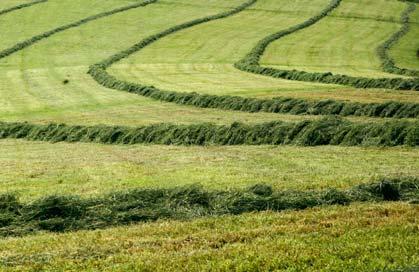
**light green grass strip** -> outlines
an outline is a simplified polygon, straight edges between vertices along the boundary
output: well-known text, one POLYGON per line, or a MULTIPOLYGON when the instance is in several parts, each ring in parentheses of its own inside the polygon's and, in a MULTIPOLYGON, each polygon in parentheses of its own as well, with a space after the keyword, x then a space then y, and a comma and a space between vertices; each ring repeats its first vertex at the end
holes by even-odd
POLYGON ((19 10, 25 8, 30 7, 34 5, 44 3, 48 1, 49 0, 35 0, 35 1, 27 3, 25 3, 15 6, 1 10, 0 11, 0 16, 11 12, 19 10))

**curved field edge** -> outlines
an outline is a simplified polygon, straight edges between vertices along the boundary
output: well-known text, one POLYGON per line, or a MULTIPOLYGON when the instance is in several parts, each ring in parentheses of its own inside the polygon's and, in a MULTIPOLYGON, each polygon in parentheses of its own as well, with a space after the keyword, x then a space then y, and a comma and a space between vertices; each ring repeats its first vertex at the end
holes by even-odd
POLYGON ((11 12, 19 10, 25 8, 30 7, 34 5, 44 3, 48 1, 49 0, 37 0, 27 3, 25 3, 8 8, 0 10, 0 16, 11 12))
POLYGON ((397 67, 394 60, 390 57, 389 52, 392 47, 405 35, 409 32, 410 28, 410 15, 414 12, 416 8, 416 4, 412 3, 407 3, 407 7, 403 12, 401 16, 402 27, 399 31, 393 34, 390 38, 377 48, 377 53, 382 62, 382 67, 385 72, 393 73, 408 76, 419 77, 419 71, 410 69, 402 68, 397 67))
POLYGON ((272 77, 292 80, 323 83, 330 84, 337 84, 350 86, 358 88, 379 88, 401 90, 419 90, 419 79, 417 78, 412 79, 396 78, 382 78, 376 79, 361 77, 356 77, 344 75, 334 74, 330 72, 320 73, 312 73, 303 71, 291 70, 284 70, 267 67, 262 67, 260 64, 260 60, 266 49, 271 43, 284 37, 311 26, 318 22, 339 6, 342 0, 332 0, 329 5, 318 14, 304 22, 289 28, 270 35, 261 40, 245 57, 233 65, 239 70, 272 77))
POLYGON ((123 192, 114 192, 108 195, 82 199, 76 196, 49 196, 27 203, 23 203, 14 195, 0 195, 0 236, 6 237, 26 234, 39 231, 61 232, 88 229, 95 229, 161 219, 188 219, 206 216, 235 215, 251 212, 270 211, 297 210, 327 205, 345 205, 355 202, 402 201, 418 202, 419 186, 419 179, 415 177, 403 177, 392 179, 385 178, 378 182, 358 185, 346 190, 331 188, 321 191, 274 191, 272 187, 262 184, 256 184, 244 190, 214 191, 209 191, 199 186, 182 187, 167 189, 140 189, 123 192))
POLYGON ((356 146, 398 146, 402 145, 413 146, 419 145, 419 122, 399 121, 390 121, 381 123, 354 123, 333 117, 327 117, 319 120, 309 120, 293 123, 277 121, 252 125, 240 123, 234 123, 230 125, 217 125, 209 123, 194 124, 190 125, 160 124, 138 127, 106 126, 102 125, 92 126, 72 126, 61 124, 42 125, 26 123, 6 123, 0 122, 0 139, 22 139, 38 141, 61 142, 85 142, 109 144, 137 144, 142 143, 168 145, 290 145, 308 146, 329 145, 356 146))
POLYGON ((245 3, 230 11, 211 16, 206 17, 175 26, 164 31, 151 36, 143 40, 129 48, 114 55, 98 63, 91 66, 88 73, 92 76, 95 81, 105 87, 137 94, 157 100, 166 102, 170 102, 183 105, 189 105, 204 108, 216 108, 226 110, 233 110, 251 112, 289 113, 294 114, 328 115, 330 114, 346 116, 390 117, 401 118, 415 118, 419 116, 419 104, 415 103, 402 103, 398 102, 376 103, 361 103, 330 100, 315 101, 293 98, 280 98, 268 99, 246 98, 238 96, 225 96, 209 95, 194 93, 186 93, 162 90, 152 86, 148 86, 119 80, 108 73, 106 69, 115 63, 137 52, 158 40, 175 32, 200 24, 215 20, 221 19, 235 14, 254 4, 257 0, 253 0, 245 3))

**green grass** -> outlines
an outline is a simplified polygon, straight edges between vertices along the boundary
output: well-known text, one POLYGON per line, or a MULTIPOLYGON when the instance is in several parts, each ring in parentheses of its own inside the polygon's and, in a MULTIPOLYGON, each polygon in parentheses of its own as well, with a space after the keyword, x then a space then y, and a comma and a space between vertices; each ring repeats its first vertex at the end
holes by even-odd
MULTIPOLYGON (((211 2, 210 8, 199 1, 197 5, 191 5, 176 1, 166 1, 91 22, 76 29, 65 31, 0 61, 0 121, 26 121, 45 123, 53 121, 74 124, 93 124, 102 123, 114 125, 139 125, 162 122, 191 123, 202 121, 221 123, 230 123, 234 121, 257 122, 276 120, 301 120, 301 118, 288 115, 264 114, 253 114, 195 108, 164 104, 133 95, 113 91, 100 87, 86 74, 88 66, 126 47, 151 34, 177 23, 184 22, 190 15, 194 18, 218 12, 241 1, 232 2, 227 5, 218 0, 211 2), (172 14, 163 20, 157 14, 172 14), (69 84, 62 84, 65 79, 69 79, 69 84), (105 25, 112 25, 111 30, 105 25), (97 32, 104 33, 98 37, 97 32)), ((249 34, 240 26, 243 21, 253 22, 274 14, 272 23, 279 21, 285 26, 308 17, 321 7, 316 7, 300 16, 291 11, 305 8, 307 3, 303 1, 295 3, 284 1, 284 5, 277 5, 271 1, 260 1, 253 9, 227 19, 193 28, 167 38, 168 42, 175 42, 168 53, 165 46, 166 38, 162 41, 165 52, 160 56, 167 62, 177 62, 182 54, 176 52, 183 43, 189 43, 187 39, 196 39, 195 45, 199 47, 205 40, 202 35, 198 35, 202 29, 212 37, 220 36, 203 49, 191 55, 188 60, 192 62, 210 61, 214 64, 174 64, 178 67, 185 67, 184 72, 178 73, 171 65, 167 66, 159 64, 158 49, 153 49, 157 44, 150 47, 149 62, 151 58, 156 58, 154 64, 147 65, 152 75, 154 70, 162 75, 167 85, 161 85, 170 89, 185 88, 183 81, 192 87, 185 90, 198 90, 205 89, 215 93, 234 93, 240 95, 249 95, 248 90, 263 89, 270 95, 277 96, 276 89, 284 87, 277 84, 277 80, 238 71, 229 64, 216 64, 224 59, 231 62, 237 59, 252 46, 257 39, 277 29, 280 25, 274 24, 264 28, 264 32, 256 26, 249 34), (239 35, 250 42, 234 42, 219 56, 215 55, 224 40, 239 35), (212 76, 204 81, 197 82, 192 79, 191 68, 201 74, 201 67, 212 76), (171 60, 171 51, 177 58, 171 60), (220 33, 217 29, 230 29, 220 33), (268 11, 274 7, 274 12, 268 11)), ((1 30, 5 38, 0 41, 0 47, 5 48, 16 42, 69 22, 110 9, 132 3, 132 1, 115 2, 111 1, 100 5, 93 1, 80 3, 76 1, 66 2, 51 0, 47 3, 17 12, 18 16, 7 15, 1 18, 3 25, 22 25, 22 31, 16 32, 12 28, 1 30), (41 14, 40 20, 30 23, 20 18, 33 18, 35 14, 41 14)), ((412 92, 384 92, 372 91, 360 93, 356 90, 328 91, 318 94, 312 88, 317 89, 318 85, 287 81, 285 83, 301 87, 298 92, 292 87, 293 93, 285 96, 299 96, 300 91, 312 99, 322 99, 327 98, 342 99, 341 94, 349 94, 345 99, 363 101, 380 101, 397 100, 405 102, 418 102, 419 97, 412 92)), ((181 46, 185 52, 197 49, 181 46)), ((134 63, 137 56, 126 60, 134 63)), ((128 72, 123 69, 120 73, 128 72)))
MULTIPOLYGON (((235 121, 250 122, 260 122, 276 120, 300 120, 304 117, 263 113, 253 114, 179 106, 156 102, 149 99, 102 88, 87 75, 88 66, 126 47, 151 34, 183 21, 191 15, 195 18, 220 11, 225 4, 218 0, 212 2, 209 8, 201 3, 197 5, 186 5, 181 2, 165 1, 91 22, 78 28, 59 33, 0 61, 0 121, 28 121, 40 123, 61 122, 72 124, 93 124, 102 123, 112 125, 139 125, 164 122, 193 123, 200 121, 220 123, 230 123, 235 121), (162 20, 157 15, 166 13, 174 15, 162 20), (62 84, 65 79, 69 80, 69 84, 62 84), (98 38, 97 32, 105 33, 98 38), (112 29, 107 28, 106 25, 112 25, 112 29), (146 27, 138 27, 146 23, 146 27)), ((7 29, 5 33, 6 39, 0 41, 2 47, 10 46, 13 41, 24 39, 56 26, 132 2, 109 2, 105 5, 98 5, 93 2, 88 4, 89 9, 83 4, 76 2, 66 2, 63 9, 58 9, 62 2, 51 0, 42 7, 38 6, 19 12, 20 17, 9 16, 2 18, 4 24, 22 24, 23 32, 13 32, 7 29), (32 18, 36 12, 47 15, 31 24, 18 18, 32 18)), ((229 66, 232 76, 225 70, 212 71, 213 76, 224 82, 216 86, 232 87, 226 83, 230 80, 236 80, 235 73, 242 74, 246 79, 243 83, 250 88, 259 87, 266 82, 271 82, 276 84, 277 80, 253 75, 241 72, 229 66)), ((417 97, 410 93, 386 92, 377 97, 377 92, 362 94, 366 101, 383 101, 396 99, 406 102, 419 101, 417 97)), ((251 10, 255 20, 270 13, 269 11, 251 10)), ((288 2, 289 6, 281 7, 278 17, 295 7, 288 2)), ((231 32, 225 32, 233 35, 241 19, 230 26, 231 32)), ((176 85, 164 69, 160 69, 168 79, 169 85, 176 85)), ((272 7, 272 2, 268 1, 265 5, 265 9, 272 7)), ((251 34, 261 37, 256 28, 251 34)), ((249 43, 241 52, 245 52, 253 43, 249 43)), ((289 20, 295 22, 300 19, 290 16, 289 20)), ((225 55, 235 50, 233 45, 225 55)), ((286 81, 290 84, 309 84, 286 81)), ((205 86, 215 86, 208 81, 205 86)), ((221 43, 223 36, 215 42, 221 43)), ((176 72, 175 77, 182 79, 176 72)), ((241 3, 237 1, 228 5, 241 3)))
MULTIPOLYGON (((275 120, 282 117, 275 114, 253 114, 214 110, 204 110, 159 103, 145 98, 113 91, 100 87, 86 74, 89 65, 119 50, 143 37, 176 23, 184 21, 185 17, 192 16, 199 17, 206 14, 212 14, 224 9, 221 1, 212 1, 210 9, 205 5, 182 5, 164 1, 145 8, 141 8, 92 22, 79 28, 65 31, 0 61, 0 119, 6 121, 63 122, 77 124, 98 124, 96 123, 135 125, 163 122, 191 123, 202 121, 221 123, 230 123, 235 121, 256 122, 275 120), (174 14, 164 21, 156 15, 167 13, 174 14), (97 37, 96 32, 104 32, 103 37, 97 37), (147 21, 147 27, 140 27, 140 31, 136 30, 147 21), (65 79, 69 79, 69 84, 62 84, 65 79), (106 28, 109 24, 113 25, 112 29, 106 28), (126 20, 130 22, 127 27, 126 20)), ((107 2, 106 6, 88 2, 97 8, 86 8, 86 4, 67 2, 64 9, 58 10, 61 1, 50 0, 43 8, 43 12, 50 14, 31 24, 24 21, 23 28, 30 27, 23 31, 28 37, 53 28, 52 23, 56 25, 67 24, 69 20, 54 21, 49 17, 66 18, 67 11, 71 10, 75 20, 113 8, 125 5, 134 1, 107 2)), ((7 40, 22 40, 22 32, 8 32, 6 40, 0 43, 2 47, 11 45, 7 40)), ((12 25, 21 23, 19 17, 3 17, 4 23, 12 25)), ((38 10, 24 10, 29 14, 19 14, 26 18, 33 18, 33 12, 38 10)), ((286 119, 302 118, 282 116, 286 119)))
POLYGON ((0 10, 3 10, 11 8, 18 5, 32 2, 32 0, 4 0, 0 2, 0 10))
POLYGON ((407 268, 419 263, 417 248, 418 239, 416 222, 419 212, 416 206, 403 203, 357 204, 347 207, 332 207, 277 213, 270 212, 217 218, 210 218, 184 222, 166 221, 95 231, 83 231, 65 234, 48 234, 0 240, 0 266, 3 271, 178 271, 263 271, 272 270, 295 271, 374 271, 385 269, 407 268))
POLYGON ((261 64, 288 69, 292 68, 312 72, 330 72, 355 76, 378 77, 399 77, 381 71, 381 63, 375 50, 380 44, 400 28, 399 17, 405 8, 406 4, 397 1, 373 0, 348 0, 342 2, 340 6, 329 15, 315 25, 272 43, 263 57, 261 64))
POLYGON ((94 144, 70 144, 62 143, 56 144, 10 140, 2 140, 0 144, 0 169, 2 169, 0 193, 11 192, 17 193, 25 200, 38 198, 43 195, 62 194, 94 195, 131 188, 168 188, 182 185, 201 184, 206 188, 214 189, 221 188, 243 188, 255 183, 267 183, 278 189, 323 189, 329 187, 346 188, 359 183, 364 183, 382 176, 419 176, 419 153, 417 148, 398 148, 316 147, 311 148, 286 146, 282 147, 258 146, 224 147, 179 147, 146 145, 124 146, 109 146, 94 144))
POLYGON ((419 70, 419 57, 417 53, 419 49, 419 39, 416 38, 419 36, 419 7, 417 7, 410 17, 410 29, 408 33, 392 48, 390 52, 390 56, 394 59, 396 63, 399 67, 412 69, 419 70))
MULTIPOLYGON (((31 236, 0 239, 0 271, 221 271, 225 270, 248 271, 274 269, 292 271, 373 271, 381 269, 406 268, 419 264, 417 225, 418 205, 405 203, 365 203, 341 207, 331 206, 298 211, 253 213, 236 216, 210 217, 192 221, 161 221, 96 231, 81 231, 62 234, 43 233, 31 236)), ((265 146, 239 146, 217 147, 141 145, 126 146, 77 143, 52 143, 15 140, 0 140, 0 193, 16 193, 25 204, 49 195, 75 195, 84 198, 137 188, 170 188, 200 183, 207 190, 241 189, 259 183, 271 184, 275 190, 319 190, 330 188, 344 189, 384 177, 419 176, 419 148, 401 147, 392 148, 265 146)), ((34 123, 62 122, 68 124, 94 125, 99 124, 135 126, 159 123, 191 124, 205 122, 228 124, 237 121, 252 124, 274 120, 297 121, 319 117, 225 111, 162 103, 136 95, 100 87, 87 73, 89 66, 133 45, 143 39, 180 23, 229 10, 245 0, 161 0, 155 4, 107 17, 57 34, 0 61, 0 121, 28 121, 34 123)), ((119 78, 176 91, 195 91, 202 93, 251 97, 273 97, 277 96, 369 102, 401 101, 419 103, 417 92, 382 90, 362 90, 340 86, 289 81, 241 72, 233 67, 233 63, 240 59, 263 37, 306 20, 328 4, 330 0, 259 0, 254 7, 233 16, 193 27, 168 36, 110 68, 110 72, 119 78)), ((291 69, 340 72, 347 74, 374 77, 390 75, 381 71, 375 49, 400 27, 398 20, 406 4, 395 0, 344 0, 339 8, 321 22, 272 44, 264 56, 265 64, 291 69)), ((0 51, 41 33, 95 14, 138 2, 131 0, 50 0, 45 3, 0 16, 0 51)), ((389 53, 399 67, 418 70, 417 44, 419 13, 417 9, 412 15, 411 29, 389 53)), ((30 1, 24 0, 1 0, 0 10, 30 1)), ((388 120, 376 118, 347 118, 355 122, 382 122, 388 120)))
MULTIPOLYGON (((260 1, 254 6, 245 11, 220 21, 211 22, 178 32, 162 39, 145 48, 136 54, 111 67, 109 71, 120 79, 154 85, 161 88, 178 91, 194 91, 211 94, 221 94, 270 97, 275 96, 305 97, 313 99, 326 98, 366 102, 395 100, 404 101, 416 101, 415 92, 385 92, 378 90, 359 91, 352 88, 274 79, 242 72, 235 69, 231 66, 242 57, 262 38, 267 35, 305 20, 323 8, 329 1, 310 1, 309 9, 306 1, 283 1, 282 5, 277 5, 277 1, 260 1), (225 44, 222 40, 230 42, 225 44)), ((370 54, 375 55, 375 50, 368 50, 370 54)), ((401 9, 405 6, 401 4, 397 6, 401 9)), ((302 49, 298 46, 292 46, 298 50, 302 49)), ((394 24, 394 32, 398 25, 394 24)), ((392 30, 387 30, 390 36, 392 30)), ((358 1, 358 8, 362 3, 358 1)), ((376 40, 383 37, 379 36, 376 40)), ((386 12, 390 13, 391 9, 386 12)))

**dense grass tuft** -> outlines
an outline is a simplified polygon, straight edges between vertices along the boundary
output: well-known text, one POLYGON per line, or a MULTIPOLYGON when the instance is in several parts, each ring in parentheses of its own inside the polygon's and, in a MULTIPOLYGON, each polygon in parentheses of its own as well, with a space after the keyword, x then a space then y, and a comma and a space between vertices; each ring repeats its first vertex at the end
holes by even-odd
POLYGON ((415 177, 404 177, 400 178, 386 178, 373 183, 359 185, 345 190, 339 190, 332 188, 321 191, 276 191, 268 185, 258 184, 247 189, 223 191, 209 191, 197 185, 168 189, 140 189, 113 193, 104 196, 84 199, 76 196, 49 196, 30 203, 20 203, 15 196, 8 195, 0 196, 0 236, 22 235, 33 232, 42 231, 60 232, 84 229, 94 229, 160 219, 188 219, 206 216, 236 214, 259 211, 279 211, 291 209, 303 209, 323 205, 344 205, 358 201, 366 202, 387 201, 407 201, 416 199, 419 195, 419 179, 415 177))

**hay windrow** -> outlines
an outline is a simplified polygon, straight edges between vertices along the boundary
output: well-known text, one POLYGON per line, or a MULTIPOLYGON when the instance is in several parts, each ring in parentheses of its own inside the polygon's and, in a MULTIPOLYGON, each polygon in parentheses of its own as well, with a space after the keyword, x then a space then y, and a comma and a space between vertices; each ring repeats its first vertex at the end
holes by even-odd
POLYGON ((137 127, 109 126, 102 125, 90 126, 73 126, 62 124, 52 124, 44 125, 25 123, 8 123, 0 122, 0 139, 22 139, 38 141, 59 142, 85 142, 109 144, 150 144, 173 145, 288 145, 308 146, 329 145, 356 146, 419 146, 419 123, 407 121, 390 121, 381 123, 354 123, 335 117, 327 117, 319 120, 307 120, 295 123, 278 121, 251 125, 237 122, 230 125, 218 125, 210 123, 203 123, 187 125, 181 125, 166 123, 137 127))
POLYGON ((406 201, 417 202, 419 195, 419 179, 415 177, 402 177, 398 178, 383 178, 375 182, 360 185, 344 190, 332 188, 320 191, 278 191, 266 184, 257 184, 246 189, 209 191, 198 185, 165 189, 139 189, 120 192, 89 198, 83 198, 76 196, 49 196, 27 203, 23 203, 14 195, 0 195, 0 236, 19 236, 40 231, 63 232, 87 229, 97 229, 142 222, 154 221, 160 219, 170 219, 181 220, 197 218, 205 216, 235 215, 251 212, 267 211, 298 210, 319 206, 330 205, 345 205, 355 202, 406 201))

